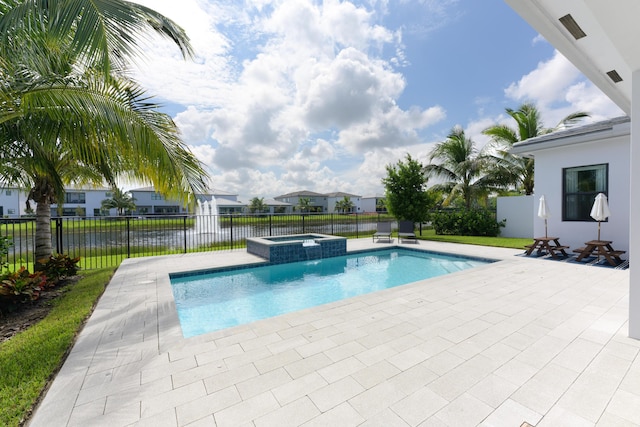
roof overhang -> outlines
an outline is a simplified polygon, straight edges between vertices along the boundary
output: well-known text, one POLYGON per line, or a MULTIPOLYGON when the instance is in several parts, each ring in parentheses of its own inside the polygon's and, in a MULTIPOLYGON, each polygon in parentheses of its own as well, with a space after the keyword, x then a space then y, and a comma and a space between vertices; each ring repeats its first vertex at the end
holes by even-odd
MULTIPOLYGON (((640 51, 637 46, 640 35, 640 26, 637 21, 640 16, 640 0, 617 0, 613 2, 597 0, 506 0, 504 1, 555 47, 627 114, 631 114, 631 74, 640 68, 640 51), (567 28, 560 19, 569 15, 586 36, 576 38, 572 33, 572 27, 567 28), (616 83, 616 73, 622 80, 616 83)), ((564 22, 571 21, 565 18, 564 22)))
POLYGON ((510 149, 510 153, 519 155, 525 157, 534 157, 537 151, 591 142, 601 142, 608 139, 617 137, 630 135, 630 117, 624 116, 612 119, 578 127, 543 135, 517 143, 510 149))

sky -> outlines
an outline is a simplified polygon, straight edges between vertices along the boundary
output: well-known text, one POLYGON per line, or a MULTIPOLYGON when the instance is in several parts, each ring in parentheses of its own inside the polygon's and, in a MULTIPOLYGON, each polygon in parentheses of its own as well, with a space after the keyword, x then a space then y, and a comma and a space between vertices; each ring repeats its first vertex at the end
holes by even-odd
POLYGON ((184 60, 175 46, 154 36, 144 41, 145 57, 138 60, 132 74, 176 122, 188 147, 206 166, 214 189, 238 195, 239 201, 248 202, 253 196, 268 199, 294 191, 343 192, 365 197, 385 194, 381 181, 386 174, 385 167, 411 156, 425 164, 434 145, 444 140, 454 126, 461 126, 480 150, 488 141, 481 131, 497 123, 514 125, 504 108, 517 109, 524 101, 537 104, 546 127, 553 127, 570 112, 586 111, 591 114, 590 122, 623 115, 622 111, 501 0, 323 0, 135 0, 166 15, 185 29, 195 50, 194 60, 184 60))

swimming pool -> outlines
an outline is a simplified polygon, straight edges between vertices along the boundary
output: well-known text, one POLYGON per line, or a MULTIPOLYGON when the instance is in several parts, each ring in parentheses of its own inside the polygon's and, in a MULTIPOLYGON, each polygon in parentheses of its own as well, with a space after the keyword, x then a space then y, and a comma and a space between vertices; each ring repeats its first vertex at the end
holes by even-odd
POLYGON ((318 260, 273 265, 242 267, 219 271, 175 274, 171 275, 171 284, 184 337, 190 337, 302 309, 454 272, 486 264, 493 261, 399 248, 356 253, 318 260))

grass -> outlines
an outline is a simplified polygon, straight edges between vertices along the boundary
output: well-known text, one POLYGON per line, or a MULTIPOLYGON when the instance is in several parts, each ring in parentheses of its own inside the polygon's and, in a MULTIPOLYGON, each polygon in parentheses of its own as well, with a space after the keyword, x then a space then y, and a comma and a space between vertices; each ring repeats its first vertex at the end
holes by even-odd
POLYGON ((84 272, 82 279, 68 287, 62 296, 53 301, 54 307, 45 318, 27 330, 0 345, 0 403, 0 426, 18 426, 26 418, 52 374, 61 366, 64 356, 71 346, 80 327, 91 312, 94 305, 114 272, 112 268, 84 272))
POLYGON ((416 232, 418 239, 445 242, 466 244, 486 246, 520 249, 524 250, 524 246, 532 243, 532 238, 517 238, 495 237, 471 236, 443 235, 437 235, 433 229, 423 230, 421 235, 417 229, 416 232))

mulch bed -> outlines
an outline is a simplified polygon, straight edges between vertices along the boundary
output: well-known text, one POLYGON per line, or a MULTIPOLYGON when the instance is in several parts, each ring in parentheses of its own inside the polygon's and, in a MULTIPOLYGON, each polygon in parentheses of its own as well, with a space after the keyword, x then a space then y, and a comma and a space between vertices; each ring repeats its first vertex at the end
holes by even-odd
POLYGON ((55 288, 42 291, 38 300, 27 303, 15 305, 15 309, 11 311, 0 312, 0 343, 4 342, 18 333, 27 329, 31 326, 37 323, 49 313, 53 307, 52 302, 66 291, 68 285, 77 280, 77 276, 66 280, 57 285, 55 288))

